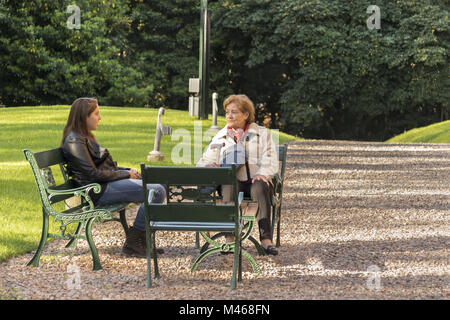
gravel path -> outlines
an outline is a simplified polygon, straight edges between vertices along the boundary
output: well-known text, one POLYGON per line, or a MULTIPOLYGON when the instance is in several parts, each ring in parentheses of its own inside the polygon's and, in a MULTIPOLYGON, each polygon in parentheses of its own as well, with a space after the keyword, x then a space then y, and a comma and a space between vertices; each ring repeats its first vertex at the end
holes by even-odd
MULTIPOLYGON (((0 299, 256 299, 450 299, 450 259, 450 145, 424 144, 392 144, 336 141, 305 141, 290 144, 287 161, 287 177, 283 199, 282 242, 279 256, 259 257, 254 248, 247 244, 247 249, 257 260, 262 270, 261 275, 253 274, 248 263, 243 260, 243 281, 234 292, 229 288, 231 277, 232 255, 214 255, 202 262, 197 272, 191 274, 190 267, 198 252, 194 247, 195 235, 191 232, 157 232, 157 244, 166 251, 159 260, 161 278, 154 281, 154 288, 146 289, 146 260, 126 257, 120 253, 125 238, 119 223, 95 224, 93 232, 104 270, 93 272, 91 256, 86 241, 79 241, 77 249, 63 249, 64 241, 53 241, 45 247, 39 268, 25 267, 26 262, 32 257, 30 253, 13 258, 0 264, 0 299)), ((133 222, 136 208, 128 210, 129 220, 133 222)), ((256 229, 253 237, 258 238, 256 229)))

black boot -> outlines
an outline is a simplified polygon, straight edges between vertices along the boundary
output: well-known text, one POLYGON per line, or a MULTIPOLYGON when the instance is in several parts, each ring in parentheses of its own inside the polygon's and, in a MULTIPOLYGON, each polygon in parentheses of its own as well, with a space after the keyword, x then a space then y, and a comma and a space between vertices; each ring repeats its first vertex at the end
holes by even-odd
POLYGON ((122 252, 127 255, 131 255, 145 258, 146 256, 145 233, 145 231, 139 230, 132 227, 130 227, 123 247, 122 252))
MULTIPOLYGON (((146 256, 146 232, 132 227, 130 227, 125 243, 122 250, 123 254, 132 255, 145 258, 146 256)), ((157 248, 156 251, 159 254, 163 254, 165 250, 157 248)), ((150 252, 152 258, 153 257, 152 252, 150 252)))

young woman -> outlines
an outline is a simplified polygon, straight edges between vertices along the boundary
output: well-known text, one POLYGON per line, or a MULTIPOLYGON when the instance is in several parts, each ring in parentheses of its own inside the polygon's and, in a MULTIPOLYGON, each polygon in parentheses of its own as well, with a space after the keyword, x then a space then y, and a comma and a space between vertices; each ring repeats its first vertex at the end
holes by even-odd
MULTIPOLYGON (((101 191, 98 195, 92 192, 90 196, 93 202, 98 205, 104 205, 122 202, 129 202, 142 203, 144 200, 142 182, 140 173, 135 170, 128 168, 118 167, 107 149, 98 144, 92 132, 96 130, 101 119, 97 98, 79 98, 73 102, 63 134, 61 145, 64 155, 68 161, 68 171, 72 178, 80 185, 84 185, 92 183, 97 183, 101 185, 101 191)), ((134 224, 129 230, 122 252, 126 254, 142 257, 146 257, 145 236, 145 224, 144 207, 142 204, 138 211, 134 224)), ((155 190, 154 202, 159 203, 163 202, 166 196, 165 189, 161 184, 148 185, 149 190, 155 190)), ((162 253, 162 249, 157 252, 162 253)))
MULTIPOLYGON (((272 245, 271 219, 271 205, 270 198, 273 192, 272 180, 273 176, 278 170, 278 155, 270 131, 264 127, 257 125, 254 121, 255 110, 252 101, 245 95, 231 95, 223 103, 226 114, 227 125, 216 134, 207 150, 196 165, 206 167, 219 166, 218 159, 228 159, 227 150, 235 151, 238 144, 242 144, 241 150, 246 150, 247 164, 240 167, 237 173, 239 192, 243 191, 245 196, 250 196, 254 201, 258 201, 259 207, 257 215, 261 244, 267 254, 278 255, 277 248, 272 245), (221 145, 222 149, 211 148, 212 145, 221 145)), ((232 194, 232 186, 222 186, 222 193, 224 201, 231 200, 232 194)))

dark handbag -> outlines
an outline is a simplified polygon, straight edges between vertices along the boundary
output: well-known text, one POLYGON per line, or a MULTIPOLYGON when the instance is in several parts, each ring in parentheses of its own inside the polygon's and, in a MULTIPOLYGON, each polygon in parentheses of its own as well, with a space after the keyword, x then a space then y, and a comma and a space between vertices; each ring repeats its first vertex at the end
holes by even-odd
POLYGON ((236 169, 238 170, 247 163, 245 148, 243 144, 241 143, 236 143, 235 145, 231 146, 225 150, 224 151, 223 156, 220 162, 220 167, 230 167, 234 164, 236 165, 236 169))

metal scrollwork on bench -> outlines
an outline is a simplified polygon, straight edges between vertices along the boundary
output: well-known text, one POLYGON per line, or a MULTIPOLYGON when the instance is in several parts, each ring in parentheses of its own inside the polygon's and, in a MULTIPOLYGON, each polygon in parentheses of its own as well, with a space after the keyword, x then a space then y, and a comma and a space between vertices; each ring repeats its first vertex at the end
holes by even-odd
POLYGON ((179 185, 175 186, 169 186, 169 201, 175 201, 179 202, 188 201, 196 203, 199 202, 203 202, 214 201, 217 199, 216 192, 217 186, 201 186, 197 187, 189 186, 182 186, 179 185))
POLYGON ((40 168, 40 172, 42 176, 42 177, 47 185, 48 186, 55 186, 56 184, 55 180, 54 179, 52 171, 50 167, 46 167, 41 169, 40 168))

